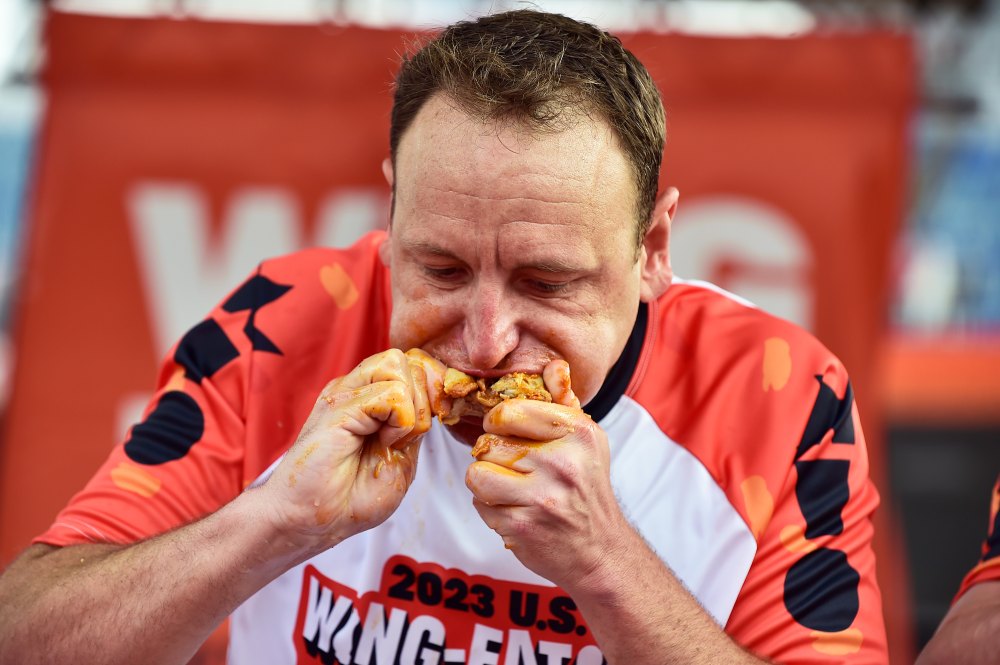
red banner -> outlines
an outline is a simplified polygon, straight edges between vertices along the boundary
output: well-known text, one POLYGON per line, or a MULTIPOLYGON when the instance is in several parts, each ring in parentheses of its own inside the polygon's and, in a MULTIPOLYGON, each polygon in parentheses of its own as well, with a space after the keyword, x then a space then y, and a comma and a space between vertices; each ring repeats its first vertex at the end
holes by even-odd
MULTIPOLYGON (((387 221, 387 191, 379 166, 387 151, 392 76, 407 39, 401 32, 331 26, 268 26, 168 20, 113 19, 54 13, 48 19, 45 82, 49 99, 39 147, 28 253, 16 324, 17 366, 5 426, 0 473, 0 562, 9 561, 82 485, 138 413, 152 385, 157 357, 263 258, 314 244, 343 245, 387 221)), ((872 367, 886 317, 887 258, 905 201, 907 131, 915 82, 909 39, 893 33, 860 33, 781 39, 717 39, 647 33, 624 38, 660 83, 668 112, 668 141, 662 184, 680 187, 682 197, 673 235, 673 261, 680 276, 707 278, 811 329, 840 356, 851 371, 872 449, 875 480, 882 479, 879 412, 872 367)), ((882 581, 900 663, 908 641, 904 584, 887 576, 882 581)), ((883 542, 881 572, 903 570, 883 542)))

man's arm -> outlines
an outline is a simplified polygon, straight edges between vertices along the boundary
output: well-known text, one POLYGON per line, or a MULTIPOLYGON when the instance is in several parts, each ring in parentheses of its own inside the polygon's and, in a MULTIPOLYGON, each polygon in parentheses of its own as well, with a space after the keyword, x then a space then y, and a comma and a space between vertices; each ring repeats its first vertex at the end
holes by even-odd
MULTIPOLYGON (((476 448, 477 460, 468 471, 466 480, 475 497, 474 504, 486 523, 503 537, 506 546, 530 569, 557 584, 573 598, 610 665, 661 665, 665 662, 692 664, 765 663, 736 644, 714 621, 633 528, 622 513, 610 483, 610 455, 606 433, 581 410, 571 393, 559 405, 513 399, 494 408, 485 419, 486 433, 476 448)), ((546 369, 546 385, 552 384, 549 378, 553 365, 546 369)))
POLYGON ((619 528, 620 543, 582 583, 568 591, 593 631, 608 663, 632 665, 653 665, 668 662, 691 664, 746 664, 767 662, 745 650, 723 631, 671 571, 632 528, 619 528))
POLYGON ((942 623, 917 660, 917 665, 984 665, 996 663, 1000 649, 1000 581, 986 581, 972 586, 949 610, 942 623))
POLYGON ((130 546, 91 544, 57 548, 34 544, 7 569, 0 581, 0 661, 5 665, 58 662, 104 662, 183 663, 190 659, 214 628, 246 598, 300 560, 303 552, 262 516, 261 492, 257 490, 244 494, 215 513, 195 523, 130 546))
POLYGON ((394 511, 413 478, 420 437, 430 426, 430 412, 423 369, 411 367, 402 352, 395 350, 372 356, 347 375, 326 385, 298 438, 265 484, 242 494, 210 516, 157 537, 128 546, 82 545, 56 549, 35 545, 6 571, 0 582, 0 665, 60 662, 185 663, 214 628, 237 605, 286 570, 354 534, 377 525, 394 511))

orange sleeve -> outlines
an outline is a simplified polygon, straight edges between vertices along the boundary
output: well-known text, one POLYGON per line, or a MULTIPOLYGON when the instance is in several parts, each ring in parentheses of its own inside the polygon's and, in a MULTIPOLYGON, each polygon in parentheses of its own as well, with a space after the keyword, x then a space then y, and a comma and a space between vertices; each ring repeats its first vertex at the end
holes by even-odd
POLYGON ((258 272, 237 289, 205 319, 189 330, 164 359, 159 374, 157 391, 145 410, 143 420, 132 428, 81 492, 61 511, 50 528, 33 541, 60 546, 91 542, 130 543, 181 526, 218 509, 244 489, 244 404, 253 353, 274 344, 253 327, 256 311, 281 297, 291 286, 275 283, 258 272))
POLYGON ((956 600, 975 584, 986 581, 995 581, 1000 580, 1000 475, 993 489, 989 517, 989 525, 987 531, 987 537, 982 546, 981 558, 963 580, 955 599, 956 600))
MULTIPOLYGON (((875 577, 875 560, 871 545, 873 530, 870 518, 880 499, 869 477, 866 446, 848 378, 842 366, 832 358, 814 376, 812 395, 802 394, 802 403, 813 405, 799 440, 788 443, 795 448, 792 464, 782 471, 780 486, 773 498, 773 514, 759 534, 757 555, 727 623, 727 632, 747 648, 781 663, 884 663, 888 660, 880 596, 875 577)), ((784 419, 794 419, 798 416, 787 412, 784 419)))

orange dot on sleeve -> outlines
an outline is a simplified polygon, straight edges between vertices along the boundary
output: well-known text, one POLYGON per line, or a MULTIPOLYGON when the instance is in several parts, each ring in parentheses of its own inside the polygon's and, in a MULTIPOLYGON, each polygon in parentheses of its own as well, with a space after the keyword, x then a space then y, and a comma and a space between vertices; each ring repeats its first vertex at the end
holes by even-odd
POLYGON ((781 530, 780 537, 783 546, 789 551, 795 553, 807 553, 815 550, 817 545, 805 539, 805 532, 803 526, 793 525, 788 525, 781 530))
POLYGON ((359 297, 359 292, 354 282, 340 264, 335 263, 321 267, 319 275, 321 284, 340 309, 347 309, 354 305, 359 297))
POLYGON ((814 631, 810 634, 813 639, 813 648, 817 651, 826 655, 841 656, 852 654, 859 651, 863 642, 863 633, 854 627, 838 632, 830 632, 814 631))
POLYGON ((110 473, 113 483, 119 488, 139 495, 146 498, 152 498, 161 488, 161 481, 146 470, 126 462, 120 462, 110 473))
POLYGON ((184 368, 180 366, 176 366, 176 367, 165 387, 165 391, 179 391, 183 392, 185 377, 185 372, 184 368))
POLYGON ((758 475, 747 477, 740 485, 751 529, 756 540, 758 540, 772 517, 774 506, 774 500, 767 488, 764 478, 758 475))
POLYGON ((773 337, 765 340, 763 354, 763 379, 762 386, 765 393, 770 390, 779 391, 783 389, 791 376, 792 362, 789 343, 781 338, 773 337))

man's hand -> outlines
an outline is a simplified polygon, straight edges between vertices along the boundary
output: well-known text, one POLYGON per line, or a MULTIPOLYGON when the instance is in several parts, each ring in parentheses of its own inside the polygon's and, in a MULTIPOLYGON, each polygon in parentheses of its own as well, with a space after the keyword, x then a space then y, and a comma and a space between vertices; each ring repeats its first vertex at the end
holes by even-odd
POLYGON ((429 407, 425 360, 417 363, 401 351, 393 349, 369 357, 346 376, 333 380, 324 388, 297 439, 262 490, 269 492, 279 526, 290 530, 293 538, 304 538, 303 545, 320 551, 334 545, 350 536, 380 524, 397 508, 414 477, 421 436, 429 429, 432 413, 429 407))
POLYGON ((555 402, 547 403, 522 399, 507 400, 490 411, 484 419, 484 433, 472 452, 478 460, 469 467, 465 481, 474 495, 474 505, 487 525, 496 531, 522 563, 535 572, 569 590, 597 568, 621 540, 616 535, 620 529, 630 529, 620 509, 610 483, 610 454, 606 434, 582 411, 569 386, 568 367, 564 361, 552 361, 543 375, 555 402))

